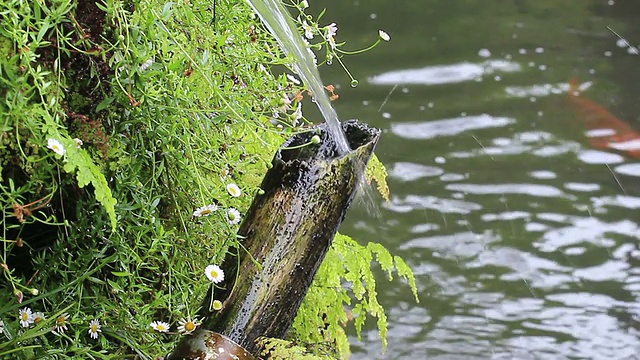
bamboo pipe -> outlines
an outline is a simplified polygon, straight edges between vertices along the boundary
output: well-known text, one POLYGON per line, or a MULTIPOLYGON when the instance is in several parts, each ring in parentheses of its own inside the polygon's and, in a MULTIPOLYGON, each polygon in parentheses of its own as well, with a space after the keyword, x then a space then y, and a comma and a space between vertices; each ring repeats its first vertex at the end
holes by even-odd
POLYGON ((225 273, 225 281, 208 293, 199 315, 204 318, 202 326, 192 336, 186 336, 167 359, 234 359, 234 355, 242 359, 252 359, 260 350, 255 340, 262 336, 280 338, 286 334, 309 287, 341 223, 361 181, 368 161, 380 136, 380 131, 353 120, 342 123, 351 151, 343 155, 339 154, 324 123, 311 131, 298 134, 287 140, 276 154, 261 184, 264 194, 255 197, 238 232, 243 239, 237 252, 230 251, 221 266, 225 273), (222 309, 217 311, 209 308, 213 299, 222 301, 222 309), (310 143, 312 136, 318 134, 322 140, 319 144, 310 143))

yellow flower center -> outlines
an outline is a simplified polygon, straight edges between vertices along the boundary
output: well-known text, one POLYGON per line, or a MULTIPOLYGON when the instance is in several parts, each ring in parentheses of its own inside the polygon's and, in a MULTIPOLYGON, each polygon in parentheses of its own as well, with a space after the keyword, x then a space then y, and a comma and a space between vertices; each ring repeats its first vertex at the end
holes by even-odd
POLYGON ((64 316, 61 316, 56 319, 56 323, 59 325, 64 325, 66 320, 64 316))
POLYGON ((34 320, 34 322, 37 324, 44 320, 43 318, 38 316, 38 318, 37 316, 34 320))
POLYGON ((222 302, 218 300, 214 300, 213 305, 213 309, 216 310, 216 311, 221 309, 222 307, 222 302))
POLYGON ((206 209, 201 211, 201 215, 206 216, 210 214, 211 213, 213 212, 209 209, 206 209))
POLYGON ((161 331, 166 330, 166 327, 162 324, 158 324, 157 326, 157 330, 161 331))
POLYGON ((96 333, 98 332, 98 325, 96 324, 91 324, 90 327, 91 332, 96 333))
POLYGON ((210 273, 211 277, 215 279, 217 279, 219 277, 219 273, 215 270, 212 270, 210 273))
POLYGON ((27 313, 26 312, 22 312, 24 313, 21 313, 21 320, 23 321, 27 321, 29 317, 27 313))
POLYGON ((185 330, 188 331, 193 331, 196 327, 196 326, 193 322, 189 321, 184 326, 185 330))

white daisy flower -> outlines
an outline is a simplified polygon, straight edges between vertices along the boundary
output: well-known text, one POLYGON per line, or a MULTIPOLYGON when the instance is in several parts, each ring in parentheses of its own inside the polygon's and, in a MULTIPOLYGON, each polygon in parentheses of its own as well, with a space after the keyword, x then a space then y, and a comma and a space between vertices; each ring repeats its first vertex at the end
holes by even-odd
POLYGON ((302 25, 305 33, 305 37, 310 40, 313 39, 314 36, 313 27, 309 25, 306 21, 307 20, 303 20, 302 25))
POLYGON ((69 317, 69 313, 65 313, 57 317, 55 322, 54 331, 59 332, 57 333, 62 333, 68 329, 67 325, 69 324, 67 321, 69 317))
POLYGON ((337 25, 334 23, 332 23, 326 27, 325 36, 331 47, 335 51, 336 47, 335 37, 337 33, 338 29, 337 25))
POLYGON ((198 217, 207 216, 214 212, 218 209, 217 205, 213 204, 211 204, 199 208, 194 211, 193 214, 194 217, 198 217))
POLYGON ((230 195, 234 197, 238 197, 241 196, 242 192, 240 188, 235 183, 231 183, 226 186, 226 190, 228 191, 230 195))
POLYGON ((337 23, 332 23, 327 26, 327 36, 334 36, 337 34, 338 28, 336 24, 337 23))
POLYGON ((45 315, 41 312, 35 312, 33 315, 33 319, 35 324, 37 325, 38 324, 46 319, 45 315))
POLYGON ((32 310, 28 307, 26 307, 19 310, 19 317, 20 323, 22 327, 28 327, 33 323, 34 319, 32 312, 32 310))
POLYGON ((208 265, 205 269, 205 274, 208 278, 209 280, 215 284, 222 282, 224 279, 224 271, 217 265, 208 265))
POLYGON ((227 211, 226 216, 229 223, 233 225, 237 224, 240 222, 241 218, 240 212, 236 209, 234 208, 229 208, 227 211))
POLYGON ((89 327, 88 333, 92 339, 97 339, 101 330, 101 326, 98 319, 95 319, 90 322, 89 327))
POLYGON ((201 323, 199 323, 197 317, 192 320, 190 318, 184 319, 184 318, 179 321, 178 331, 182 334, 185 335, 191 334, 201 323))
POLYGON ((164 332, 164 333, 168 332, 170 327, 169 323, 160 321, 153 321, 150 325, 153 329, 159 332, 164 332))
POLYGON ((65 152, 65 149, 61 142, 55 139, 51 138, 49 138, 47 143, 47 147, 59 155, 64 156, 65 152))

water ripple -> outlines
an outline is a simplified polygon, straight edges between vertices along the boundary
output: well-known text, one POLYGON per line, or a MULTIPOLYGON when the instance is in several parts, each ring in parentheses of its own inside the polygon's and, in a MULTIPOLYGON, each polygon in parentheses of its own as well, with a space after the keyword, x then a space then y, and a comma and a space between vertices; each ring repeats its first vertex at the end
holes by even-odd
POLYGON ((520 298, 518 299, 504 299, 500 302, 492 305, 493 306, 482 309, 482 315, 486 316, 490 320, 506 322, 517 321, 523 321, 537 316, 544 307, 545 302, 543 299, 533 298, 520 298))
POLYGON ((594 208, 598 209, 602 209, 606 206, 614 206, 621 207, 629 209, 640 209, 640 198, 631 196, 623 195, 615 195, 613 196, 609 196, 595 197, 591 199, 594 208))
POLYGON ((416 180, 425 177, 441 176, 445 171, 437 167, 429 166, 407 162, 396 162, 390 172, 390 176, 401 180, 407 182, 416 180))
POLYGON ((390 202, 383 205, 386 208, 392 211, 400 213, 406 213, 414 210, 423 209, 430 209, 438 211, 442 213, 447 213, 468 214, 474 211, 482 209, 480 205, 472 202, 428 196, 409 195, 404 198, 393 196, 390 202))
POLYGON ((592 192, 597 191, 601 189, 601 187, 599 184, 591 183, 582 183, 572 182, 568 182, 564 184, 564 186, 567 190, 570 190, 580 192, 592 192))
POLYGON ((456 64, 428 66, 423 68, 398 70, 386 72, 369 78, 369 83, 376 85, 415 84, 430 85, 456 83, 480 79, 484 76, 498 72, 516 72, 521 70, 521 66, 517 63, 503 60, 490 60, 480 63, 465 62, 456 64))
POLYGON ((542 252, 552 252, 564 247, 573 246, 584 244, 592 244, 601 247, 610 247, 610 239, 606 234, 610 233, 624 235, 631 237, 636 237, 640 234, 638 225, 632 221, 624 220, 616 222, 608 223, 593 217, 572 217, 572 225, 555 229, 548 230, 534 245, 542 252))
POLYGON ((471 130, 502 127, 514 123, 515 119, 504 117, 496 117, 486 114, 468 116, 423 122, 407 123, 395 123, 391 125, 391 131, 395 134, 403 138, 410 139, 429 139, 441 136, 450 136, 462 133, 471 130))
POLYGON ((479 184, 455 183, 446 185, 446 189, 452 191, 459 191, 470 194, 495 194, 499 195, 508 194, 520 194, 529 195, 535 197, 558 197, 566 195, 562 191, 555 187, 549 185, 529 184, 521 184, 517 183, 509 184, 479 184))
POLYGON ((514 271, 510 274, 501 275, 501 279, 511 281, 521 280, 524 278, 532 278, 530 279, 542 278, 544 274, 541 270, 555 272, 568 272, 570 268, 558 265, 556 262, 513 248, 507 247, 496 247, 494 248, 487 248, 478 255, 476 260, 467 265, 471 268, 478 268, 488 266, 498 266, 507 268, 514 271))
POLYGON ((516 72, 521 70, 520 64, 514 62, 503 60, 488 60, 481 63, 462 62, 462 63, 447 65, 437 65, 416 69, 394 70, 370 77, 368 82, 374 85, 418 84, 423 85, 429 85, 450 84, 481 79, 483 76, 493 74, 497 72, 516 72))
POLYGON ((505 92, 512 97, 526 98, 531 97, 540 97, 559 94, 567 92, 569 89, 569 83, 560 83, 558 84, 536 84, 528 86, 509 86, 505 88, 505 92))
POLYGON ((613 164, 620 163, 624 162, 624 158, 620 155, 608 152, 601 151, 597 150, 583 150, 578 153, 578 159, 588 164, 613 164))
POLYGON ((610 260, 602 264, 590 267, 575 270, 573 274, 576 278, 594 282, 611 281, 616 281, 623 282, 628 276, 628 270, 630 266, 626 261, 610 260))
POLYGON ((499 240, 499 237, 489 232, 482 234, 478 234, 471 232, 464 232, 451 235, 447 235, 424 237, 416 238, 408 241, 401 245, 399 249, 406 250, 429 249, 440 254, 441 256, 454 259, 462 257, 465 258, 474 257, 483 252, 489 243, 499 240))
POLYGON ((582 308, 589 311, 597 310, 606 310, 614 307, 615 306, 624 306, 625 303, 616 300, 608 295, 588 293, 589 292, 579 292, 577 293, 574 292, 570 293, 562 293, 550 294, 545 297, 546 299, 563 304, 570 307, 578 308, 582 308))
POLYGON ((529 213, 521 211, 508 211, 502 213, 496 214, 490 213, 486 213, 481 216, 482 221, 507 221, 519 219, 529 219, 531 215, 529 213))
POLYGON ((617 166, 614 170, 618 173, 630 176, 636 176, 636 177, 640 176, 640 163, 636 163, 632 164, 626 164, 617 166))
POLYGON ((493 156, 502 155, 509 155, 532 154, 539 157, 550 157, 580 151, 581 145, 577 142, 561 140, 556 139, 552 134, 544 131, 524 131, 526 132, 517 133, 511 138, 501 137, 493 139, 491 144, 482 145, 480 148, 464 151, 455 151, 448 154, 452 157, 461 158, 466 158, 477 157, 483 155, 489 155, 493 156))
POLYGON ((557 333, 574 340, 563 342, 564 347, 570 346, 561 353, 571 354, 572 358, 595 359, 635 359, 639 349, 638 340, 639 331, 632 329, 622 329, 618 320, 606 313, 590 312, 581 309, 562 307, 548 308, 540 314, 541 320, 537 322, 532 320, 524 323, 528 328, 547 333, 557 333))

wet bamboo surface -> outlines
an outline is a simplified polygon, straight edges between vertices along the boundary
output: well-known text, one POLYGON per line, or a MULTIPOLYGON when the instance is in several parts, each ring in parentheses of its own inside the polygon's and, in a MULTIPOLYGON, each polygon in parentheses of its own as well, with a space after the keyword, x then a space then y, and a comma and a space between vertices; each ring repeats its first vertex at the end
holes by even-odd
MULTIPOLYGON (((352 149, 348 154, 340 155, 331 141, 325 127, 321 125, 312 131, 296 135, 287 141, 276 154, 260 186, 264 193, 256 196, 239 230, 241 247, 230 250, 221 267, 225 272, 225 281, 207 295, 199 315, 205 317, 200 331, 210 330, 223 335, 255 355, 259 350, 255 340, 261 336, 283 338, 289 328, 322 260, 329 248, 362 179, 366 165, 379 138, 380 132, 356 121, 348 121, 342 124, 352 149), (212 299, 223 301, 222 309, 216 311, 208 308, 212 299), (320 135, 320 144, 309 144, 313 135, 320 135)), ((170 359, 189 358, 189 352, 197 351, 194 347, 205 346, 203 342, 190 341, 187 336, 170 359)), ((214 359, 218 357, 199 357, 214 359)), ((197 333, 193 337, 203 336, 197 333)))

